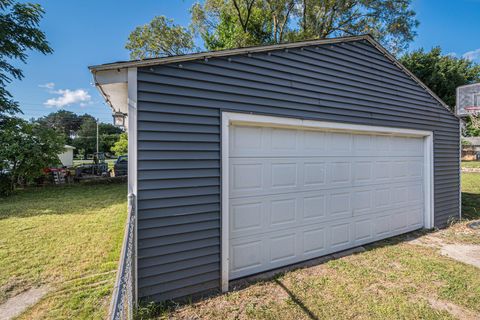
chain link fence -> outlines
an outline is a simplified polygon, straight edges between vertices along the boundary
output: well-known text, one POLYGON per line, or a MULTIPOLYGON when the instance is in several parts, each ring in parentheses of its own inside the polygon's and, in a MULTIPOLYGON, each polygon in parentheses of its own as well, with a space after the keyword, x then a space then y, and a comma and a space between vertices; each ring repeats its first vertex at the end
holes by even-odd
POLYGON ((136 249, 135 240, 136 236, 135 232, 136 228, 135 224, 136 220, 135 196, 132 194, 128 194, 128 211, 127 224, 125 230, 124 242, 123 242, 120 260, 110 308, 109 319, 114 320, 133 319, 136 300, 135 294, 136 280, 135 273, 136 249))

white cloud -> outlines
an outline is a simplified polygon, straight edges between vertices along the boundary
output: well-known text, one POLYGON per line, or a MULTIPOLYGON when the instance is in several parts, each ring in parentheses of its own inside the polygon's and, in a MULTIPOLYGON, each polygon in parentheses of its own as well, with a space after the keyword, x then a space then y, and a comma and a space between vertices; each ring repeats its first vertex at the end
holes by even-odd
POLYGON ((91 97, 87 91, 83 89, 70 90, 70 89, 51 91, 54 94, 60 95, 56 98, 51 98, 44 102, 44 105, 48 107, 55 107, 59 108, 67 106, 74 104, 80 104, 81 106, 85 106, 91 103, 91 97))
POLYGON ((480 48, 475 50, 467 52, 464 55, 463 53, 463 58, 473 61, 478 60, 476 61, 480 61, 480 48))
POLYGON ((55 85, 55 83, 51 82, 47 82, 49 83, 46 83, 38 86, 41 88, 44 88, 50 90, 54 89, 55 85))

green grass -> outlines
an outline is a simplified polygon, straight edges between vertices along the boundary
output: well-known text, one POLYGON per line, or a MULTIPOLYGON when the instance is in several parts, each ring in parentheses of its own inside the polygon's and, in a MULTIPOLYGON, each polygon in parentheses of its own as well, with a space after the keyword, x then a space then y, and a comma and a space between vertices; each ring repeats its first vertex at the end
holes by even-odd
POLYGON ((82 185, 27 190, 5 199, 0 199, 0 303, 15 294, 32 287, 47 285, 51 290, 42 300, 20 317, 23 319, 70 319, 74 318, 87 319, 102 319, 106 316, 114 281, 121 246, 126 215, 126 186, 122 184, 88 186, 82 185))
POLYGON ((462 217, 465 219, 476 219, 480 218, 480 173, 462 173, 462 217))
POLYGON ((462 161, 462 163, 461 164, 463 168, 480 168, 480 161, 462 161))
MULTIPOLYGON (((454 319, 455 317, 439 305, 454 304, 464 312, 480 316, 480 278, 478 268, 461 263, 441 255, 436 248, 416 245, 405 241, 411 234, 371 244, 366 247, 367 251, 324 263, 316 266, 297 270, 280 275, 272 280, 256 282, 225 294, 215 296, 193 303, 182 304, 148 305, 140 310, 141 318, 174 319, 178 318, 197 319, 454 319)), ((480 174, 466 173, 462 174, 464 215, 470 219, 480 219, 480 174)), ((471 231, 465 227, 465 221, 433 234, 448 242, 471 243, 480 244, 480 231, 471 231)), ((415 234, 422 237, 426 233, 422 231, 415 234)), ((459 317, 466 318, 468 314, 459 317)))
MULTIPOLYGON (((143 318, 151 317, 153 309, 157 318, 232 319, 310 319, 314 318, 361 319, 452 319, 447 311, 431 307, 428 299, 452 303, 471 312, 480 313, 480 280, 478 269, 439 255, 437 249, 419 246, 404 242, 404 236, 376 243, 367 247, 367 251, 312 267, 286 273, 268 281, 254 283, 226 294, 183 305, 151 306, 140 310, 143 318)), ((42 300, 23 314, 20 319, 102 319, 106 316, 114 282, 126 215, 126 185, 84 185, 27 190, 0 201, 0 303, 17 293, 32 287, 47 285, 52 289, 42 300)), ((463 197, 463 215, 470 219, 480 219, 480 174, 466 172, 462 175, 463 197)), ((480 244, 480 232, 465 232, 464 223, 457 223, 442 233, 442 237, 448 241, 480 244)))
POLYGON ((384 241, 368 247, 366 252, 331 261, 317 266, 286 273, 273 280, 255 283, 242 289, 183 306, 159 309, 157 319, 191 318, 189 319, 454 319, 448 312, 434 308, 428 303, 428 299, 453 303, 472 312, 480 313, 480 279, 477 268, 463 264, 441 256, 432 249, 401 242, 396 239, 384 241))

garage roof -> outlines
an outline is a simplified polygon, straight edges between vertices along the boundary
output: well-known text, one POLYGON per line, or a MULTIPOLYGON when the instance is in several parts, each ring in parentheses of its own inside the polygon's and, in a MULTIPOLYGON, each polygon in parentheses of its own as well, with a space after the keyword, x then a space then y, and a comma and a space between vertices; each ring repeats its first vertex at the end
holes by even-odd
MULTIPOLYGON (((331 38, 294 42, 279 44, 248 47, 232 49, 172 56, 140 60, 122 61, 97 65, 89 66, 89 70, 94 74, 94 79, 96 73, 100 71, 119 70, 127 68, 142 67, 182 62, 201 59, 206 59, 218 57, 225 57, 242 54, 247 54, 265 52, 292 48, 348 42, 359 41, 367 41, 380 51, 386 57, 429 93, 437 101, 454 115, 449 106, 432 91, 426 85, 404 66, 390 53, 382 46, 370 35, 365 35, 331 38)), ((96 86, 102 86, 96 80, 95 81, 96 86)))

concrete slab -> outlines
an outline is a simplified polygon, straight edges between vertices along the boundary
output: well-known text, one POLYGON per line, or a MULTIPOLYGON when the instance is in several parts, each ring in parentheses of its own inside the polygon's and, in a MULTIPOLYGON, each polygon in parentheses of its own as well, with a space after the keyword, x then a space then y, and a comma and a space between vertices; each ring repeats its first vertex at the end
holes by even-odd
POLYGON ((38 288, 32 288, 9 299, 4 303, 0 307, 0 320, 9 320, 14 318, 18 316, 31 306, 35 304, 49 291, 49 287, 40 287, 38 288))
POLYGON ((475 267, 480 268, 480 246, 478 245, 449 244, 447 244, 441 247, 441 254, 449 257, 458 261, 475 266, 475 267))

